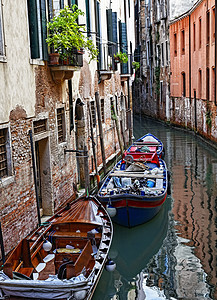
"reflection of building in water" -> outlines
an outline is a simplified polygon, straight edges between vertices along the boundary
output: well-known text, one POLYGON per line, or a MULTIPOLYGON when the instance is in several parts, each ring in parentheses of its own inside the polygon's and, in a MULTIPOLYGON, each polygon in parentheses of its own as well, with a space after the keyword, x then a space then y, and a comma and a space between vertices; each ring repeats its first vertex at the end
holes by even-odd
POLYGON ((206 274, 202 268, 200 261, 194 254, 193 247, 187 244, 190 241, 179 236, 179 233, 174 230, 174 221, 171 213, 170 222, 170 227, 168 233, 168 235, 164 241, 163 245, 157 254, 156 254, 148 265, 145 271, 149 273, 149 280, 146 281, 146 285, 158 287, 159 289, 164 291, 165 299, 189 299, 194 300, 210 299, 208 296, 209 292, 209 288, 206 282, 206 274))
MULTIPOLYGON (((172 175, 173 181, 173 188, 174 206, 173 208, 174 218, 177 223, 176 228, 183 239, 189 240, 184 243, 192 248, 186 246, 178 239, 179 244, 174 253, 177 259, 178 266, 176 270, 179 274, 180 281, 177 287, 178 291, 184 293, 187 289, 190 294, 190 285, 197 287, 203 295, 205 287, 201 285, 197 286, 196 282, 203 282, 205 279, 199 263, 196 258, 200 259, 203 268, 207 275, 207 279, 211 285, 217 285, 216 270, 217 272, 216 262, 216 257, 214 254, 216 250, 216 223, 215 225, 216 216, 217 174, 217 169, 212 157, 204 148, 198 146, 190 141, 183 141, 183 145, 174 139, 173 149, 174 150, 172 175), (196 256, 193 255, 193 251, 196 256)), ((217 292, 213 291, 212 299, 217 299, 217 292)))

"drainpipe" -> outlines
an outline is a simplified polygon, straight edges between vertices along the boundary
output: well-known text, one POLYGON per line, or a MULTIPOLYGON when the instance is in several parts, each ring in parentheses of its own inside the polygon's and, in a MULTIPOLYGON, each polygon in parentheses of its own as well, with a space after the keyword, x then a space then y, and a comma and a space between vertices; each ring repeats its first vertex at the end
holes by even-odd
POLYGON ((3 265, 5 262, 5 252, 3 238, 2 230, 1 225, 1 221, 0 224, 0 241, 1 247, 2 259, 3 265))
POLYGON ((215 0, 215 75, 214 73, 215 77, 215 83, 214 87, 215 97, 214 95, 215 104, 217 107, 216 90, 217 92, 216 87, 216 80, 217 78, 216 73, 217 57, 216 53, 217 49, 217 35, 216 37, 217 29, 217 13, 216 8, 217 10, 217 0, 215 0))

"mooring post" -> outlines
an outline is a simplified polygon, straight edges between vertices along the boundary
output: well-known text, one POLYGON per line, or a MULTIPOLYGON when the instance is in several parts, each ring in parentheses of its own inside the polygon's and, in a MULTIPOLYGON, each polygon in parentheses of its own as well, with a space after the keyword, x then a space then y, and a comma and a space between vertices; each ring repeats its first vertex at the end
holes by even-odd
POLYGON ((87 147, 85 144, 84 149, 84 164, 85 180, 85 191, 87 196, 90 190, 90 182, 89 173, 89 169, 88 154, 87 147))
POLYGON ((34 179, 35 189, 36 199, 37 207, 38 223, 39 227, 41 225, 41 221, 40 210, 39 198, 37 184, 37 180, 35 164, 35 159, 34 150, 32 134, 32 130, 29 130, 30 139, 31 147, 32 160, 33 170, 34 179))
POLYGON ((90 122, 91 139, 92 141, 92 147, 94 162, 96 175, 97 183, 98 188, 99 188, 99 184, 100 178, 98 171, 97 162, 96 152, 95 145, 96 145, 94 140, 93 125, 92 115, 91 112, 90 104, 88 101, 88 107, 90 122))
POLYGON ((0 221, 0 237, 1 249, 2 257, 3 265, 5 262, 5 253, 4 246, 3 237, 1 223, 0 221))
POLYGON ((97 109, 98 121, 99 130, 100 140, 101 149, 102 159, 103 164, 104 176, 106 175, 106 159, 105 154, 104 139, 103 134, 102 121, 101 117, 100 102, 99 104, 100 100, 99 93, 97 92, 96 91, 95 96, 97 109))

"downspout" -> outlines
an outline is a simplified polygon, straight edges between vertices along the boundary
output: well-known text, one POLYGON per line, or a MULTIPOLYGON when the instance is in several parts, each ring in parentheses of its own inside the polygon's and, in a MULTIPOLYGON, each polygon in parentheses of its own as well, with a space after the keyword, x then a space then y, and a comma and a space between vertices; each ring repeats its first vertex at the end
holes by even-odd
POLYGON ((216 91, 216 80, 217 78, 216 73, 217 57, 216 53, 217 49, 217 35, 216 37, 217 29, 217 15, 216 11, 217 5, 217 0, 215 0, 215 75, 214 73, 215 77, 215 81, 214 90, 215 94, 214 98, 215 104, 217 107, 216 91))

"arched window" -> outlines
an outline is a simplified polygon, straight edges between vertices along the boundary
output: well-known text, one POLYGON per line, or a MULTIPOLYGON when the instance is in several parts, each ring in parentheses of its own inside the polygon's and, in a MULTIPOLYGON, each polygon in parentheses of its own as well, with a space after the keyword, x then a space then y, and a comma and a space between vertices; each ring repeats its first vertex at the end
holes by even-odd
POLYGON ((186 95, 186 75, 184 71, 182 74, 182 96, 185 97, 186 95))
POLYGON ((201 100, 202 96, 202 71, 200 68, 198 78, 198 96, 201 100))

